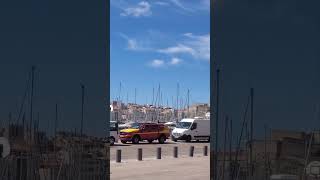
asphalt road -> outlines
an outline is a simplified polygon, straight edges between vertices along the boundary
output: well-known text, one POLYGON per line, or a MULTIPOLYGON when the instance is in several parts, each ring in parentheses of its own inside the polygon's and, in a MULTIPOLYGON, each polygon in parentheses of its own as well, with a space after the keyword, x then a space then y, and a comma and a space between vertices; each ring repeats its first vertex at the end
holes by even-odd
POLYGON ((210 151, 210 143, 209 143, 205 141, 195 142, 197 141, 187 143, 187 142, 182 141, 174 142, 170 140, 167 140, 165 144, 158 144, 157 140, 150 144, 147 142, 140 142, 139 144, 135 144, 127 143, 128 144, 117 143, 113 146, 111 146, 110 151, 110 158, 111 162, 116 160, 116 153, 117 149, 121 149, 122 158, 120 159, 125 160, 136 160, 137 156, 138 148, 142 148, 143 150, 143 158, 156 158, 157 147, 161 147, 162 151, 162 157, 173 157, 173 150, 176 145, 178 148, 178 156, 187 156, 189 155, 189 151, 191 146, 194 146, 194 154, 197 155, 202 155, 204 146, 208 146, 208 155, 210 151))

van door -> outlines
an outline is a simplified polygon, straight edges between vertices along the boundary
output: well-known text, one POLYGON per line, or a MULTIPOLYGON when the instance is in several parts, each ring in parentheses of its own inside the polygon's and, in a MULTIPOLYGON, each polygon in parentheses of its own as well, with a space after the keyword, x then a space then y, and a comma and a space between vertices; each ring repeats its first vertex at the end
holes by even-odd
POLYGON ((149 133, 152 133, 151 125, 147 124, 146 124, 142 127, 141 131, 140 136, 142 139, 150 139, 150 135, 152 135, 149 133))
POLYGON ((194 140, 194 136, 198 136, 198 123, 197 122, 193 122, 190 128, 191 132, 190 134, 194 140))

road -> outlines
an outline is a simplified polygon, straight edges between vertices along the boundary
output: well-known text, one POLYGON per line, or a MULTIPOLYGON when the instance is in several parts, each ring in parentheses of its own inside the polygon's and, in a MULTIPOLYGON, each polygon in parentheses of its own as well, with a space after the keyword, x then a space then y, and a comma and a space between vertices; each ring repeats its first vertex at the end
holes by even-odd
POLYGON ((143 151, 143 158, 156 158, 156 155, 157 147, 161 147, 162 151, 162 156, 165 157, 173 157, 173 150, 176 145, 178 148, 178 156, 188 156, 189 152, 190 146, 194 146, 194 154, 203 154, 203 150, 204 146, 208 146, 208 153, 210 152, 210 148, 209 150, 210 144, 207 142, 193 142, 187 143, 182 141, 180 142, 172 142, 174 141, 167 140, 165 144, 160 144, 156 141, 151 144, 150 144, 146 142, 142 142, 138 144, 134 144, 128 143, 127 144, 117 143, 113 146, 111 146, 110 151, 110 158, 111 162, 116 160, 116 153, 117 149, 121 149, 122 159, 123 160, 137 159, 137 149, 142 147, 143 151))
POLYGON ((164 158, 160 160, 150 159, 146 159, 142 161, 133 160, 129 160, 123 163, 119 163, 113 162, 110 163, 111 167, 111 174, 110 176, 112 180, 126 180, 130 179, 135 180, 164 180, 174 180, 178 179, 189 180, 206 180, 210 179, 210 156, 197 155, 193 157, 180 157, 176 159, 171 157, 164 158))

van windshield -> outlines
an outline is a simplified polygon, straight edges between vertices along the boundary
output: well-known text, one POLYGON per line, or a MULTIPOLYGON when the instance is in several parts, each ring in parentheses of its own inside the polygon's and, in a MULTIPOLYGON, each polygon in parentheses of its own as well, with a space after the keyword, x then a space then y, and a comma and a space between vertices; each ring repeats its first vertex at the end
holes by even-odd
POLYGON ((190 122, 178 122, 176 128, 189 129, 189 127, 190 127, 192 123, 190 122))
POLYGON ((110 122, 110 131, 117 131, 116 122, 110 122))

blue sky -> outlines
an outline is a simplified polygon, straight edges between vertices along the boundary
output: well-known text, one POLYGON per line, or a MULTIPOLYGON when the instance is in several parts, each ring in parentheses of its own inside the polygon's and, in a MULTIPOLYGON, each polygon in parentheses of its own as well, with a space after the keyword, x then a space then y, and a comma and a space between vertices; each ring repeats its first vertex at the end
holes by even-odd
POLYGON ((172 105, 172 96, 176 103, 177 87, 177 83, 179 83, 179 93, 185 104, 188 89, 190 89, 190 103, 201 102, 209 102, 210 93, 209 89, 210 85, 209 81, 210 45, 210 0, 151 0, 147 1, 125 0, 111 0, 111 92, 111 100, 119 96, 121 81, 121 99, 126 102, 128 95, 129 102, 134 102, 134 92, 136 87, 137 93, 137 103, 151 103, 154 87, 156 93, 160 83, 161 88, 163 104, 167 104, 172 105))

